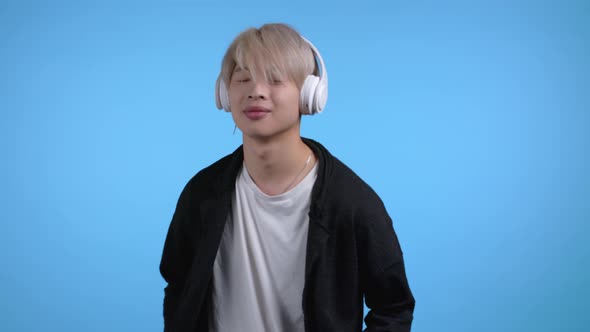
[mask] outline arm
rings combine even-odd
[[[358,220],[359,233],[359,252],[361,260],[361,275],[366,305],[370,309],[365,318],[366,332],[410,332],[415,302],[406,277],[402,251],[398,240],[393,228],[392,222],[380,199],[375,194],[372,205],[360,213],[360,220]]]
[[[190,233],[185,224],[187,219],[187,212],[188,206],[185,206],[186,188],[179,199],[171,222],[168,231],[159,268],[162,276],[167,283],[167,285],[164,290],[163,313],[164,319],[164,332],[173,331],[173,322],[180,299],[181,294],[185,284],[186,276],[189,270],[192,250],[190,243],[190,239],[186,236]]]

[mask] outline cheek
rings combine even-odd
[[[239,98],[236,92],[232,90],[228,95],[230,103],[230,105],[233,105],[239,102]]]
[[[282,102],[284,103],[285,107],[289,109],[289,113],[295,113],[298,117],[299,111],[299,93],[297,92],[292,92],[282,98]]]
[[[232,86],[228,91],[228,95],[230,102],[240,102],[245,92],[244,91],[244,87],[236,85],[234,86]]]

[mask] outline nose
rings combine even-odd
[[[257,82],[253,82],[251,91],[250,91],[248,95],[248,99],[263,99],[263,100],[268,98],[268,85],[263,82],[259,82],[264,80],[258,80]]]

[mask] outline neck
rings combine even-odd
[[[299,135],[292,137],[284,137],[267,141],[263,141],[244,136],[243,141],[244,161],[250,175],[261,191],[268,195],[278,195],[290,189],[300,182],[311,169],[315,159],[311,149],[304,143]],[[312,158],[308,158],[311,154]]]

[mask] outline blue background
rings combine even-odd
[[[370,184],[385,201],[404,250],[408,276],[417,301],[413,331],[588,331],[590,299],[590,175],[590,2],[586,1],[324,1],[176,1],[106,2],[0,1],[0,331],[162,331],[161,309],[164,283],[157,271],[163,242],[180,191],[191,176],[241,144],[230,116],[215,109],[213,87],[226,46],[244,28],[277,21],[291,24],[318,46],[330,72],[330,97],[324,114],[303,118],[303,135],[319,140]]]

